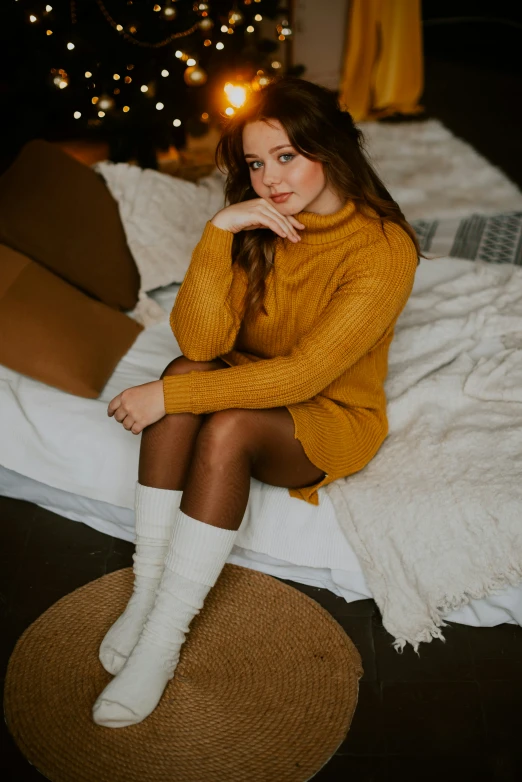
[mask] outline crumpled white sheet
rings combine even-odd
[[[141,277],[141,283],[138,304],[130,315],[147,327],[163,321],[168,317],[164,311],[146,292],[175,283],[181,283],[188,268],[194,248],[200,239],[207,221],[224,206],[224,190],[225,176],[216,168],[211,175],[202,178],[194,183],[149,169],[144,169],[125,163],[114,163],[104,161],[94,164],[93,169],[103,177],[118,206],[128,245]]]
[[[385,385],[388,402],[389,435],[372,461],[360,472],[326,486],[345,535],[359,558],[368,584],[382,614],[384,627],[394,636],[396,650],[410,643],[417,650],[420,642],[442,637],[443,614],[522,580],[522,269],[514,266],[455,261],[462,274],[411,296],[397,323],[389,357],[389,374]]]

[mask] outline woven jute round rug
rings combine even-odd
[[[363,673],[360,655],[340,625],[319,604],[296,589],[265,574],[227,563],[199,614],[192,620],[175,673],[154,712],[139,724],[119,729],[97,726],[92,719],[92,705],[112,678],[98,661],[98,649],[105,634],[124,609],[132,592],[132,567],[111,573],[78,589],[58,601],[22,634],[8,663],[3,707],[8,728],[24,756],[51,782],[302,782],[314,776],[336,751],[349,730],[358,699],[358,681]]]

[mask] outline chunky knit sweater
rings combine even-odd
[[[231,260],[233,234],[208,222],[193,255],[169,319],[182,354],[193,361],[207,361],[219,357],[230,366],[217,372],[196,372],[165,377],[163,381],[166,412],[204,414],[231,408],[259,409],[286,406],[295,422],[295,433],[310,461],[325,473],[324,479],[309,487],[289,490],[290,495],[318,505],[317,488],[361,470],[374,457],[388,433],[384,386],[388,365],[388,352],[396,321],[412,290],[418,259],[412,240],[399,225],[361,214],[350,200],[338,212],[326,216],[303,211],[295,216],[306,228],[299,229],[300,243],[277,237],[274,263],[266,279],[265,306],[267,314],[260,312],[253,322],[242,321],[247,280],[245,271]]]

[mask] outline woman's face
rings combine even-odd
[[[258,196],[267,200],[283,214],[291,215],[306,211],[322,214],[331,214],[342,208],[344,202],[327,186],[322,163],[310,160],[299,153],[290,143],[286,132],[278,120],[273,119],[270,123],[263,121],[248,123],[243,129],[243,149],[246,161],[250,168],[250,175],[252,186]],[[281,201],[274,201],[272,195],[290,193],[289,197]]]

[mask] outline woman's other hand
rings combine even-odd
[[[166,414],[164,402],[163,381],[157,380],[139,386],[128,388],[114,398],[109,404],[107,412],[109,417],[113,416],[126,429],[134,434],[139,434],[146,427],[161,419]]]
[[[259,228],[269,228],[283,238],[287,237],[295,243],[301,240],[296,229],[306,227],[291,215],[286,216],[280,213],[267,199],[257,198],[231,205],[219,211],[211,220],[212,224],[219,228],[235,233],[244,230],[253,230]]]

